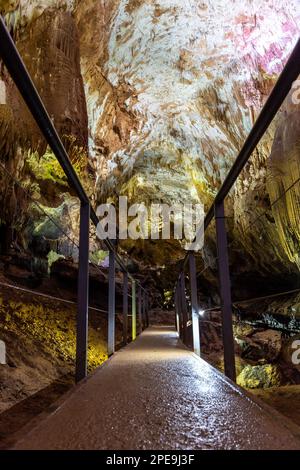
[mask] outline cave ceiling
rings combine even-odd
[[[202,203],[207,210],[232,164],[287,60],[299,36],[300,26],[300,0],[185,0],[80,0],[76,1],[24,0],[0,0],[0,8],[39,91],[60,134],[74,137],[77,147],[84,148],[91,174],[89,191],[95,203],[114,199],[119,195],[127,195],[131,202]],[[300,105],[292,99],[291,92],[231,192],[226,204],[230,239],[237,244],[236,257],[240,249],[252,269],[297,271],[300,265],[299,250],[300,231],[299,208],[300,186],[296,185],[278,204],[271,205],[300,175]],[[23,174],[25,154],[36,151],[42,157],[46,150],[37,130],[6,72],[1,67],[0,142],[2,156],[10,167]],[[157,265],[164,265],[183,256],[183,251],[170,243],[154,243],[149,241],[137,244],[135,249],[130,242],[123,246],[137,256]],[[263,212],[267,212],[255,225],[251,222]]]

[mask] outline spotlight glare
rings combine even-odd
[[[203,310],[199,309],[198,313],[200,316],[204,316],[205,312],[205,310]]]

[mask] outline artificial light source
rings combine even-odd
[[[198,313],[200,316],[204,316],[205,312],[205,310],[203,310],[199,309]]]

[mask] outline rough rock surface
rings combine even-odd
[[[250,336],[236,336],[236,341],[241,348],[241,354],[243,358],[253,360],[259,360],[264,359],[267,361],[274,362],[278,357],[280,353],[282,344],[281,337],[281,332],[276,331],[272,330],[265,330],[257,332]]]
[[[295,44],[299,31],[300,7],[298,0],[256,0],[234,1],[212,0],[183,2],[179,0],[56,0],[27,0],[11,1],[1,0],[0,8],[38,88],[61,135],[72,134],[81,147],[88,145],[89,164],[96,180],[89,185],[95,203],[125,193],[132,202],[202,202],[207,209],[243,143]],[[247,259],[241,269],[245,272],[258,270],[263,273],[298,272],[299,222],[296,208],[299,188],[298,184],[279,202],[271,206],[299,175],[299,102],[292,100],[293,89],[233,190],[226,206],[230,232],[239,248],[232,251],[235,260]],[[41,156],[46,148],[5,71],[1,68],[1,84],[5,97],[0,107],[0,129],[2,154],[13,161],[8,169],[24,179],[24,149],[38,150]],[[133,249],[131,244],[123,244],[139,257],[145,251],[147,261],[162,266],[165,262],[164,250],[149,241]],[[15,205],[16,191],[12,189],[6,196],[5,205]],[[183,255],[177,244],[170,256],[173,262]],[[14,221],[6,214],[1,214],[10,226]],[[210,259],[210,247],[208,243],[205,262]],[[263,212],[267,213],[253,224],[253,220]]]
[[[240,386],[251,389],[262,388],[267,388],[281,385],[281,380],[279,371],[277,365],[267,364],[262,365],[258,365],[254,366],[249,365],[245,366],[241,372],[237,377],[237,382]]]

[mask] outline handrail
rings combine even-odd
[[[288,94],[294,82],[300,74],[300,40],[299,38],[287,62],[274,87],[251,130],[243,146],[216,196],[205,217],[204,222],[204,230],[205,232],[214,216],[215,205],[224,201],[229,192],[248,161],[252,153],[265,133]],[[185,266],[189,255],[187,253],[183,261]],[[201,232],[199,230],[197,235]],[[194,241],[197,239],[195,236]]]
[[[98,218],[94,210],[79,178],[69,158],[67,153],[38,92],[17,49],[13,40],[6,26],[2,16],[0,16],[0,55],[12,78],[46,140],[55,155],[63,170],[67,178],[70,185],[75,191],[81,203],[90,205],[90,219],[96,227],[99,222]],[[107,248],[114,253],[116,260],[123,271],[127,272],[130,279],[134,280],[134,278],[129,272],[123,261],[115,249],[111,241],[107,239],[104,242]],[[134,281],[143,288],[138,280]]]

